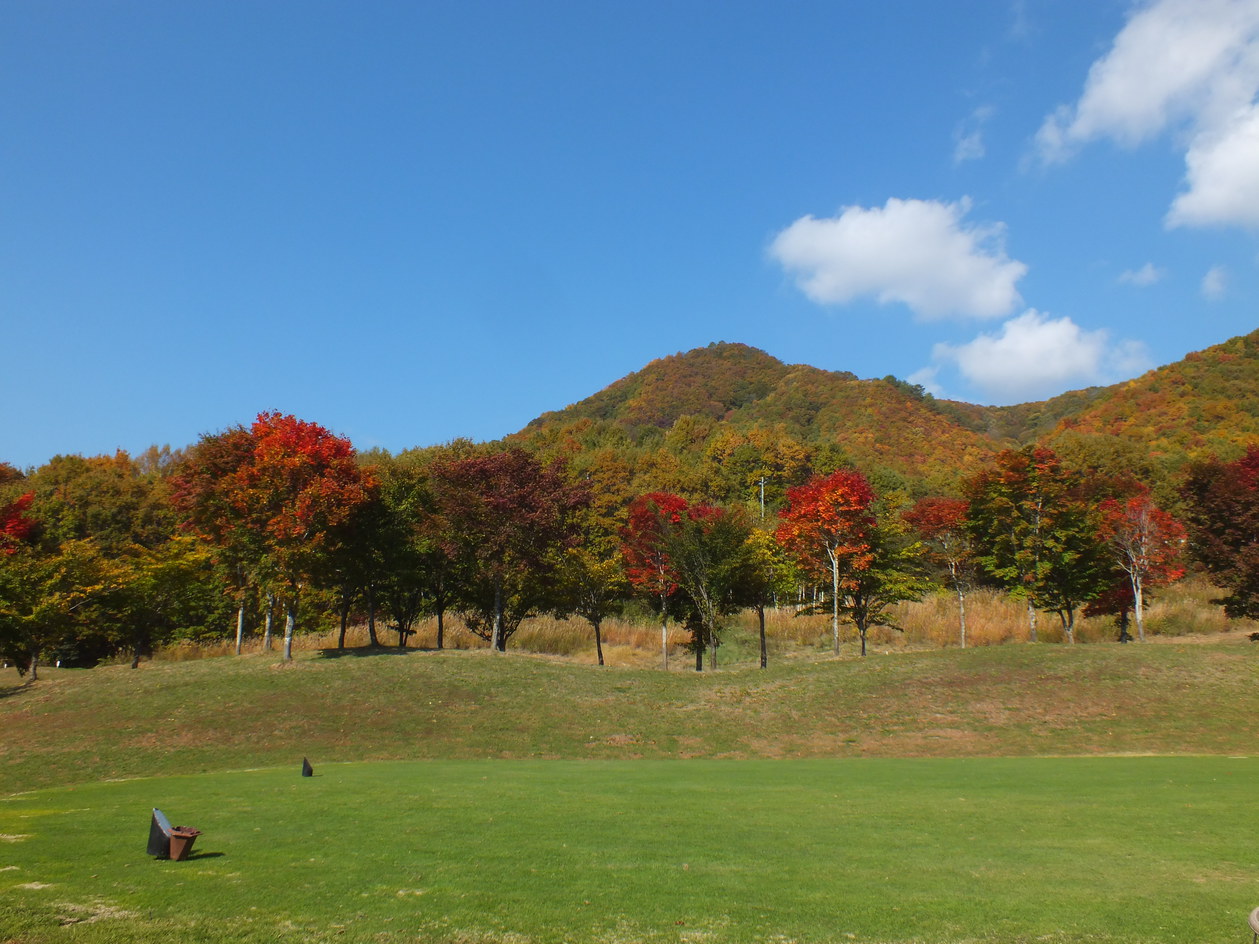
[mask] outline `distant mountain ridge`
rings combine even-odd
[[[897,378],[860,379],[853,373],[786,364],[763,351],[744,344],[721,342],[658,359],[579,402],[533,419],[514,439],[549,443],[568,436],[573,451],[592,444],[619,441],[640,447],[658,441],[674,443],[688,436],[699,449],[718,429],[740,434],[770,430],[812,447],[836,446],[859,467],[878,467],[913,480],[953,474],[975,467],[1000,449],[1036,442],[1095,437],[1116,438],[1171,467],[1207,454],[1237,455],[1247,442],[1259,441],[1259,330],[1207,349],[1123,383],[1068,392],[1045,401],[995,407],[938,399]]]

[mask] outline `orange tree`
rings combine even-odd
[[[203,438],[194,448],[174,485],[174,499],[187,516],[185,525],[214,540],[233,559],[267,571],[284,598],[286,614],[284,660],[290,660],[300,590],[304,584],[318,578],[334,532],[370,497],[376,485],[372,473],[359,469],[351,443],[319,425],[275,412],[260,413],[248,431],[238,428]]]
[[[265,560],[260,534],[249,528],[233,502],[231,483],[241,468],[252,459],[254,440],[249,430],[238,425],[226,430],[202,436],[182,460],[171,480],[171,503],[181,516],[180,528],[196,535],[213,547],[216,562],[226,576],[225,584],[236,597],[235,645],[237,655],[241,653],[245,621],[247,593],[250,583],[261,581]],[[268,614],[268,639],[271,619]]]
[[[796,559],[806,573],[830,576],[833,650],[839,653],[839,617],[844,591],[843,582],[857,572],[868,568],[872,560],[870,537],[875,522],[870,510],[875,496],[865,477],[855,470],[842,469],[825,476],[816,476],[804,484],[787,490],[787,508],[783,511],[776,535],[779,541]]]

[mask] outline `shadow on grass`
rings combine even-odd
[[[401,648],[381,645],[340,649],[334,648],[325,648],[317,650],[321,658],[333,659],[351,657],[355,658],[385,656],[396,656],[419,652],[428,651],[422,648],[416,647]]]
[[[28,678],[23,681],[15,684],[6,684],[0,685],[0,699],[14,696],[25,692],[31,688],[33,684],[32,680]]]

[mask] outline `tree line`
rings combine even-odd
[[[260,624],[266,649],[278,640],[286,660],[302,621],[337,619],[341,648],[352,620],[365,622],[370,646],[392,632],[403,647],[420,619],[435,618],[437,648],[444,648],[446,616],[457,612],[467,630],[502,652],[525,620],[543,614],[586,620],[602,665],[602,624],[635,599],[661,622],[661,663],[669,665],[669,623],[683,628],[698,671],[713,664],[730,616],[748,608],[759,616],[762,667],[766,664],[765,610],[776,605],[829,615],[834,651],[839,652],[841,623],[853,625],[864,656],[869,628],[890,624],[893,605],[944,589],[956,598],[959,645],[966,646],[966,597],[976,586],[997,586],[1025,601],[1032,640],[1041,614],[1055,616],[1070,643],[1081,612],[1114,616],[1121,640],[1145,638],[1144,609],[1152,592],[1199,566],[1229,593],[1222,601],[1229,616],[1259,617],[1259,445],[1236,461],[1210,460],[1191,465],[1176,489],[1177,515],[1159,505],[1149,487],[1130,473],[1072,468],[1045,446],[1006,451],[962,479],[950,495],[914,495],[902,488],[880,486],[854,467],[826,468],[802,463],[771,499],[723,504],[662,489],[638,493],[624,464],[610,451],[578,464],[510,445],[457,442],[430,449],[359,455],[347,439],[293,416],[263,412],[253,423],[206,435],[183,452],[155,448],[136,458],[61,456],[27,473],[0,462],[0,654],[32,678],[51,659],[91,662],[126,652],[133,663],[174,639],[234,638],[238,654],[248,625]]]

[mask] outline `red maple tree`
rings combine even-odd
[[[1172,515],[1153,504],[1147,491],[1125,500],[1107,499],[1100,504],[1101,517],[1100,536],[1109,548],[1120,569],[1127,574],[1131,593],[1130,601],[1140,641],[1144,641],[1144,595],[1149,588],[1175,581],[1185,574],[1181,560],[1186,538],[1186,530]]]
[[[928,497],[920,500],[903,515],[904,520],[924,539],[930,557],[948,576],[948,583],[957,596],[959,615],[959,639],[961,649],[966,647],[966,626],[965,599],[971,585],[974,560],[966,528],[969,504],[965,499],[944,497]]]
[[[0,554],[13,554],[20,544],[28,539],[34,529],[36,522],[27,515],[34,499],[34,492],[29,492],[4,505],[0,505]]]
[[[668,665],[668,649],[667,632],[670,599],[678,591],[677,576],[667,550],[667,536],[682,521],[687,509],[687,502],[678,495],[665,492],[651,492],[634,499],[629,506],[627,523],[622,532],[622,554],[628,580],[632,586],[659,607],[661,618],[662,663],[666,669]]]

